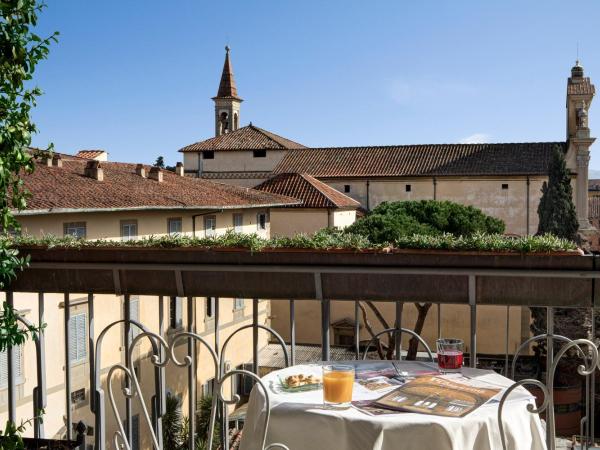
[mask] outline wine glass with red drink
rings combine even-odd
[[[463,342],[461,339],[441,338],[436,341],[437,347],[438,366],[439,366],[441,372],[446,373],[460,372],[463,362]]]

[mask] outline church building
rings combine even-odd
[[[543,182],[547,179],[548,168],[553,148],[557,146],[565,153],[568,167],[572,173],[574,200],[582,233],[593,230],[588,219],[588,169],[591,145],[594,141],[588,126],[588,111],[596,90],[578,60],[567,81],[566,104],[566,134],[564,142],[499,143],[487,144],[439,144],[311,148],[251,124],[240,128],[242,100],[237,91],[230,56],[230,48],[226,47],[225,61],[217,94],[214,98],[215,136],[182,148],[186,175],[248,187],[254,187],[279,174],[297,173],[311,176],[359,202],[363,209],[369,210],[384,201],[429,199],[448,200],[473,206],[505,221],[508,234],[527,235],[536,233],[538,223],[537,210]]]

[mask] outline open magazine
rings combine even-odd
[[[498,388],[491,388],[455,382],[449,379],[437,376],[422,376],[412,380],[384,395],[372,403],[371,407],[452,417],[463,417],[496,396],[502,390]]]

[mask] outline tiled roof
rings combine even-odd
[[[78,151],[76,156],[81,158],[92,159],[93,159],[105,153],[105,151],[101,150],[80,150],[82,151]]]
[[[238,96],[237,90],[234,78],[233,71],[230,61],[229,52],[229,47],[226,47],[226,55],[219,87],[217,95],[215,98],[232,98],[241,100]]]
[[[179,150],[182,152],[194,152],[206,150],[233,150],[286,149],[291,149],[306,148],[298,143],[282,137],[250,124],[237,130],[215,137],[189,145]]]
[[[588,182],[588,190],[592,191],[596,191],[600,190],[600,179],[589,179]]]
[[[567,91],[569,95],[595,95],[595,87],[591,82],[589,77],[582,77],[574,80],[570,79],[567,87]]]
[[[600,196],[590,196],[588,199],[588,218],[591,219],[600,218]]]
[[[326,148],[315,148],[298,150],[287,153],[275,169],[274,173],[287,173],[291,172],[308,173],[317,178],[338,177],[440,176],[481,175],[546,175],[553,147],[558,144],[566,152],[566,142],[546,142],[542,143],[463,144],[410,145],[404,146]]]
[[[103,169],[104,179],[100,181],[84,176],[84,169],[88,160],[72,158],[62,158],[62,167],[49,167],[43,164],[36,164],[35,173],[23,176],[25,185],[32,195],[24,214],[60,212],[64,210],[125,210],[148,209],[229,209],[251,207],[282,206],[299,203],[296,199],[240,187],[195,178],[183,177],[169,171],[163,171],[163,182],[142,177],[135,173],[135,164],[109,162],[101,162],[99,166]],[[151,167],[145,166],[146,175]]]
[[[277,175],[255,187],[255,189],[262,191],[296,198],[302,200],[302,204],[297,206],[303,208],[358,208],[360,203],[331,187],[307,174],[289,173],[286,173]]]

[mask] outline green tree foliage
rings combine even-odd
[[[383,202],[365,217],[357,221],[346,230],[349,232],[367,236],[372,243],[393,243],[407,236],[418,235],[441,235],[446,233],[456,236],[469,236],[479,233],[497,234],[504,232],[505,226],[501,220],[487,215],[477,208],[447,201],[422,200],[416,201]]]
[[[576,208],[573,202],[573,193],[571,183],[571,177],[567,167],[563,151],[559,146],[555,146],[553,150],[549,169],[548,182],[544,182],[542,188],[542,196],[538,208],[539,223],[537,235],[552,234],[559,237],[577,241],[578,222]]]
[[[161,168],[165,168],[164,157],[162,156],[158,156],[154,164],[154,166]]]
[[[163,444],[164,450],[183,450],[188,448],[189,430],[189,418],[182,415],[180,399],[170,394],[167,394],[166,401],[166,413],[163,417]],[[196,430],[196,448],[200,450],[214,450],[220,446],[220,428],[218,420],[215,424],[215,428],[213,440],[213,449],[208,449],[208,437],[212,400],[212,396],[202,396],[197,405]]]

